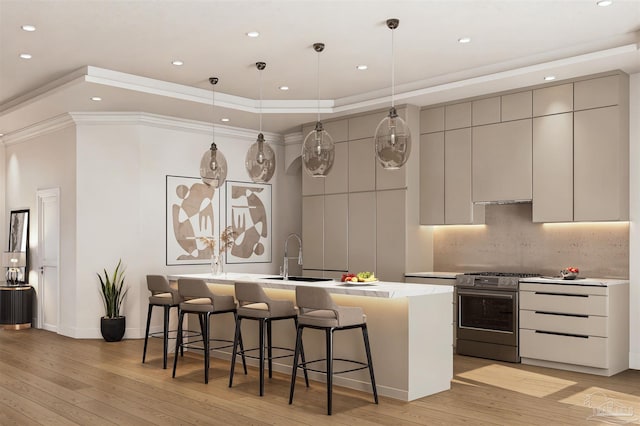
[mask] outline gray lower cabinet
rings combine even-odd
[[[629,368],[629,284],[618,284],[606,287],[560,284],[520,283],[520,354],[522,363],[610,376]]]
[[[349,271],[355,273],[361,271],[376,271],[376,253],[374,249],[376,245],[376,192],[372,191],[366,192],[354,193],[348,194],[348,249]]]
[[[473,177],[473,202],[523,201],[532,199],[532,119],[526,119],[474,127],[472,131],[473,149],[472,169]]]
[[[573,189],[574,181],[573,176],[574,164],[573,141],[573,112],[533,118],[533,204],[532,208],[533,222],[568,222],[573,221]]]

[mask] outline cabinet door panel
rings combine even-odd
[[[617,74],[613,76],[604,77],[577,82],[574,84],[575,96],[575,110],[587,109],[608,106],[618,105],[620,100],[620,78]]]
[[[501,121],[510,121],[532,117],[532,91],[526,91],[502,96],[501,99]]]
[[[302,214],[303,222],[302,236],[303,246],[303,259],[304,269],[324,269],[324,245],[323,241],[324,235],[324,196],[308,196],[302,198],[303,216]]]
[[[375,251],[376,243],[376,193],[372,191],[349,194],[349,208],[348,237],[349,241],[348,248],[348,270],[354,273],[361,271],[376,271],[376,255]]]
[[[381,112],[359,116],[349,119],[349,139],[350,141],[374,137],[377,126],[388,113],[388,111]]]
[[[472,136],[473,197],[474,202],[488,202],[518,200],[532,200],[532,119],[526,119],[484,126],[474,127]]]
[[[430,133],[444,131],[445,127],[445,116],[444,107],[439,107],[422,110],[420,113],[420,133]]]
[[[607,339],[593,336],[577,337],[542,333],[531,330],[522,329],[520,336],[520,353],[521,357],[566,363],[570,364],[588,366],[599,368],[607,368],[608,360]]]
[[[628,212],[621,211],[621,206],[626,205],[621,200],[628,195],[625,188],[621,184],[621,175],[626,170],[622,161],[628,161],[627,152],[620,149],[620,115],[619,106],[610,107],[574,112],[574,217],[576,221],[626,220]]]
[[[423,225],[437,225],[445,223],[444,206],[444,181],[445,177],[444,160],[445,153],[444,144],[444,132],[438,132],[429,134],[421,135],[420,142],[420,223]]]
[[[473,223],[472,185],[471,168],[471,128],[462,129],[445,132],[445,224],[468,224]]]
[[[334,195],[326,195],[324,201],[324,269],[346,271],[348,266],[348,262],[347,258],[348,254],[348,194],[336,194]]]
[[[332,168],[324,179],[324,194],[344,193],[348,191],[348,142],[335,143],[335,155],[334,164]]]
[[[375,163],[374,138],[369,138],[352,141],[350,141],[348,149],[349,153],[348,181],[349,192],[366,191],[370,191],[375,189]]]
[[[501,122],[501,104],[500,97],[494,97],[473,101],[472,104],[472,126],[496,123]]]
[[[466,127],[470,127],[472,122],[472,109],[471,102],[467,102],[463,103],[455,104],[445,106],[445,130],[451,130]]]
[[[533,90],[533,117],[567,112],[571,112],[573,109],[573,85],[572,83]]]
[[[404,281],[405,259],[406,223],[405,210],[406,190],[377,191],[376,210],[376,255],[376,273],[382,280],[396,282]]]
[[[560,114],[535,118],[533,122],[533,206],[533,222],[567,222],[573,220],[573,113]]]

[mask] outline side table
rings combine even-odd
[[[18,330],[31,327],[32,317],[33,296],[34,290],[32,286],[26,285],[7,285],[3,281],[0,285],[0,328]]]

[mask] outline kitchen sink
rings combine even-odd
[[[289,277],[285,279],[289,281],[310,282],[316,282],[331,281],[334,279],[328,278],[307,277],[299,276],[289,276]],[[261,279],[280,280],[284,280],[285,278],[281,276],[276,276],[278,277],[267,277]]]

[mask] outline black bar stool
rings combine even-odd
[[[159,275],[146,275],[148,289],[151,293],[149,300],[147,320],[142,362],[145,363],[148,341],[148,337],[158,338],[163,336],[163,369],[167,369],[167,358],[169,333],[173,333],[177,330],[169,330],[169,318],[171,308],[179,309],[179,304],[182,300],[177,289],[172,288],[165,276]],[[159,332],[149,333],[153,307],[162,307],[164,312],[163,325],[163,331]]]
[[[251,282],[235,282],[235,294],[239,304],[237,311],[237,316],[229,382],[229,387],[232,387],[237,353],[244,356],[247,352],[259,351],[259,356],[245,355],[247,357],[259,360],[260,388],[259,395],[263,397],[264,391],[265,331],[267,335],[267,357],[269,378],[272,378],[272,360],[293,356],[294,349],[275,346],[272,343],[272,321],[292,319],[297,329],[297,311],[293,302],[286,300],[275,300],[267,296],[259,284]],[[236,350],[240,342],[241,322],[244,319],[259,321],[259,346],[255,348]],[[283,355],[273,356],[273,349],[290,352]],[[309,386],[307,372],[305,369],[304,373],[307,386]],[[302,359],[304,363],[304,353]]]
[[[178,348],[199,349],[204,351],[204,374],[205,384],[209,381],[210,351],[232,347],[234,343],[230,340],[220,339],[210,339],[210,316],[228,313],[234,314],[234,320],[237,320],[236,304],[233,296],[219,295],[213,294],[203,279],[178,279],[178,288],[179,294],[183,299],[179,306],[179,313],[178,330],[172,377],[175,378],[178,356]],[[200,340],[185,342],[182,333],[185,314],[198,314],[202,335]],[[210,341],[228,343],[228,344],[211,348]],[[246,361],[243,354],[242,359],[246,375]],[[240,349],[243,349],[242,337],[239,336]]]
[[[366,322],[366,316],[360,307],[343,307],[335,304],[327,290],[319,287],[303,286],[296,286],[296,301],[299,311],[296,342],[290,390],[289,404],[292,404],[293,400],[296,377],[298,368],[326,374],[327,388],[327,414],[332,415],[332,393],[333,375],[355,371],[368,368],[375,402],[378,405],[378,399]],[[361,328],[368,363],[354,360],[333,357],[333,331],[354,329]],[[311,328],[325,331],[326,345],[326,358],[298,363],[298,357],[303,352],[302,343],[302,336],[304,328]],[[333,361],[344,361],[358,366],[347,370],[333,371]],[[310,364],[326,361],[326,370],[320,370],[309,368]]]

